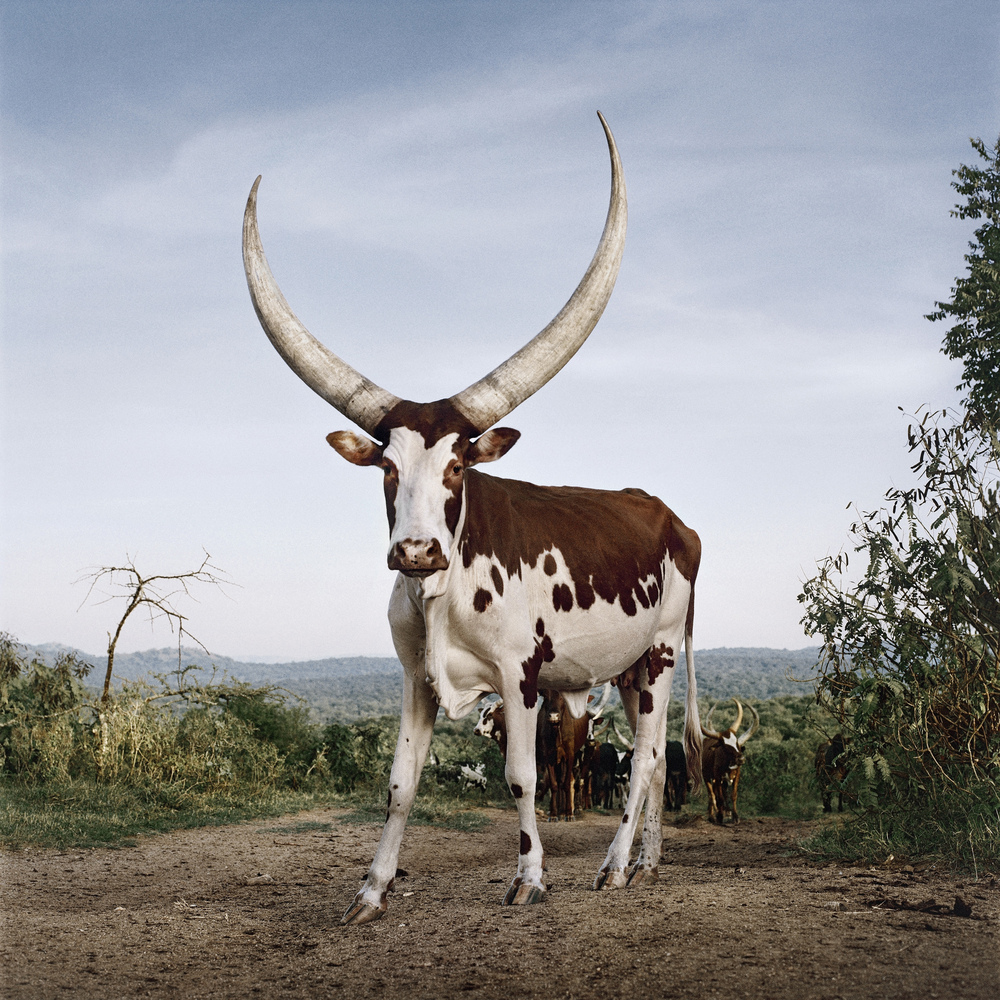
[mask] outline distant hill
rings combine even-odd
[[[346,721],[398,712],[402,701],[402,668],[396,658],[354,657],[274,663],[248,663],[194,649],[182,649],[183,665],[193,664],[254,685],[274,684],[306,700],[318,721]],[[763,700],[780,695],[811,695],[819,647],[796,650],[761,648],[719,648],[694,652],[699,696],[710,699],[747,698]],[[171,648],[115,655],[115,680],[135,680],[176,669],[178,662],[177,650]],[[100,677],[107,660],[57,643],[25,647],[29,654],[51,665],[59,653],[74,652],[82,659],[95,665],[93,677]],[[682,654],[675,677],[673,700],[682,701],[687,687]]]

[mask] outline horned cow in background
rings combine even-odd
[[[743,705],[734,698],[737,709],[737,718],[729,728],[719,733],[707,727],[718,704],[711,709],[702,730],[704,738],[702,753],[702,771],[708,794],[708,820],[722,826],[728,813],[733,823],[739,823],[737,804],[740,770],[743,762],[745,745],[758,729],[760,723],[759,716],[753,706],[747,706],[753,716],[751,727],[741,735],[737,736],[743,717]]]
[[[265,333],[298,378],[371,436],[337,430],[326,439],[344,459],[381,470],[389,530],[387,564],[397,575],[390,600],[389,619],[395,649],[404,669],[404,696],[398,741],[389,781],[387,818],[374,860],[342,923],[365,923],[384,915],[397,868],[400,845],[439,709],[451,720],[461,719],[490,691],[503,697],[507,735],[506,779],[518,806],[520,832],[517,868],[502,903],[527,905],[544,899],[543,854],[534,811],[536,722],[541,690],[560,691],[572,716],[582,717],[590,689],[637,667],[634,685],[623,702],[636,736],[630,788],[623,819],[593,882],[597,889],[614,889],[657,876],[661,841],[659,814],[665,776],[665,719],[676,661],[685,646],[687,681],[685,738],[689,762],[698,760],[701,742],[692,647],[694,587],[702,552],[699,537],[659,500],[635,488],[617,492],[568,487],[545,487],[487,476],[473,467],[498,460],[516,443],[520,432],[494,425],[554,376],[586,341],[610,298],[624,247],[628,207],[621,163],[611,131],[601,115],[612,167],[610,204],[601,241],[584,277],[562,310],[537,336],[489,374],[454,396],[424,405],[395,396],[354,369],[313,337],[295,315],[274,280],[261,244],[256,211],[259,177],[252,187],[244,215],[243,256],[252,303]],[[649,801],[638,858],[630,865],[630,851],[648,793]]]
[[[576,810],[575,795],[575,778],[579,777],[578,758],[593,738],[594,726],[610,697],[611,685],[606,683],[599,701],[594,705],[588,704],[584,715],[575,719],[568,709],[566,701],[559,692],[544,691],[542,708],[538,717],[535,749],[536,767],[543,777],[544,784],[551,793],[550,820],[573,819]],[[507,745],[506,717],[502,700],[486,703],[481,710],[479,720],[474,730],[476,734],[495,741],[506,759]]]
[[[545,691],[537,741],[536,756],[538,767],[546,772],[548,786],[551,792],[550,807],[550,821],[573,819],[577,809],[575,799],[578,753],[586,747],[588,736],[592,735],[594,722],[607,703],[611,689],[610,683],[605,685],[600,703],[579,718],[574,718],[563,695],[557,691]]]

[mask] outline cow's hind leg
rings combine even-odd
[[[537,826],[534,804],[536,777],[535,749],[536,707],[529,709],[524,706],[521,691],[508,698],[504,691],[504,698],[508,735],[505,775],[518,809],[520,830],[517,872],[503,900],[503,905],[524,905],[542,901],[546,890],[543,878],[543,853]],[[553,803],[558,795],[556,784],[552,784]]]
[[[657,879],[659,875],[658,868],[662,845],[662,820],[661,816],[666,769],[665,755],[661,753],[656,760],[650,780],[648,793],[646,799],[644,824],[639,854],[628,875],[627,885],[633,885]],[[664,713],[664,731],[666,720],[666,713]]]
[[[624,705],[631,720],[636,713],[635,740],[629,793],[622,821],[594,883],[594,889],[613,889],[656,877],[662,833],[660,829],[663,787],[666,772],[665,751],[666,716],[672,673],[662,674],[643,668],[637,696],[634,691],[622,692]],[[647,815],[639,858],[630,874],[626,874],[631,847],[645,801]]]
[[[418,782],[429,747],[438,705],[428,684],[415,680],[409,670],[404,675],[404,695],[399,736],[391,772],[385,825],[372,865],[364,882],[341,920],[341,924],[360,924],[379,919],[387,910],[387,893],[391,891],[397,869],[399,850],[407,818],[413,803]]]

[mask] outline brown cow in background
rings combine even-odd
[[[740,771],[744,755],[743,750],[746,743],[759,727],[760,722],[758,714],[752,706],[747,706],[755,719],[750,728],[740,736],[736,735],[743,718],[743,705],[734,698],[738,711],[736,720],[729,728],[721,732],[716,732],[703,724],[701,728],[705,738],[702,750],[702,771],[709,798],[708,820],[723,826],[726,814],[730,815],[732,823],[738,823],[737,799]],[[706,723],[710,722],[717,703],[709,713]]]

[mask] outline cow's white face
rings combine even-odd
[[[479,720],[474,730],[476,734],[488,739],[493,739],[496,728],[494,717],[501,702],[494,701],[487,704],[481,709]]]
[[[424,576],[448,568],[461,514],[464,456],[458,433],[450,433],[429,445],[420,433],[405,427],[393,428],[380,464],[383,469],[390,534],[387,562],[389,567],[410,576]]]
[[[334,432],[327,437],[328,442],[346,459],[358,465],[378,465],[384,472],[384,488],[390,536],[387,558],[388,567],[411,577],[425,577],[449,567],[462,513],[464,473],[469,466],[497,460],[516,442],[520,432],[504,428],[489,430],[473,442],[458,432],[432,433],[425,427],[394,426],[389,431],[385,446],[349,431]]]

